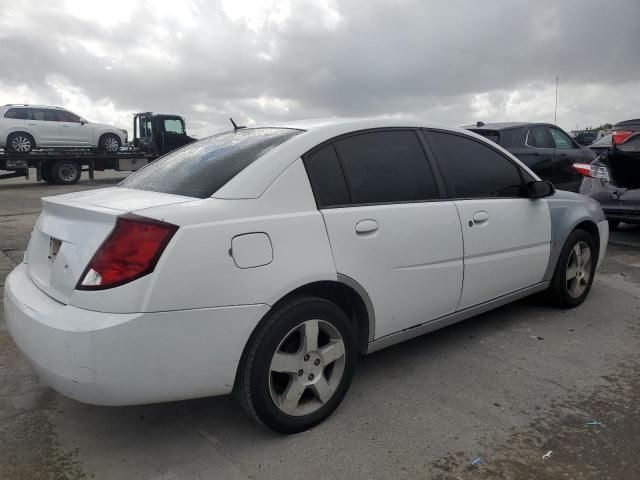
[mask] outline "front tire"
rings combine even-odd
[[[12,152],[17,153],[25,154],[31,152],[35,147],[35,142],[32,136],[26,133],[22,132],[14,132],[7,137],[7,141],[6,145],[8,150]]]
[[[576,229],[569,236],[560,254],[552,280],[547,294],[552,303],[561,308],[572,308],[581,304],[586,298],[591,288],[594,278],[598,255],[596,243],[592,235],[584,230]]]
[[[326,419],[338,406],[346,394],[353,376],[357,355],[354,329],[347,315],[334,303],[317,297],[298,296],[274,308],[263,321],[251,338],[240,364],[235,387],[235,393],[245,410],[258,421],[278,432],[289,434],[305,431]]]
[[[49,175],[49,180],[46,180],[61,185],[71,185],[76,183],[79,181],[81,174],[81,166],[73,160],[60,160],[52,165]]]
[[[105,152],[110,153],[117,153],[121,146],[121,140],[117,135],[113,134],[105,134],[100,138],[99,145],[99,149]]]

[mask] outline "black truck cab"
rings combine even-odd
[[[185,122],[182,117],[175,115],[155,114],[151,112],[142,112],[134,115],[133,130],[133,147],[143,152],[158,155],[163,155],[184,145],[194,142],[196,139],[186,134]]]

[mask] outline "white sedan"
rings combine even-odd
[[[23,262],[9,275],[5,287],[6,318],[13,337],[43,380],[61,393],[84,402],[105,405],[129,405],[235,393],[250,414],[272,429],[289,433],[307,429],[327,418],[345,396],[353,375],[357,354],[366,354],[478,314],[533,293],[546,291],[549,300],[563,308],[575,307],[585,300],[608,242],[608,225],[597,202],[576,194],[554,190],[506,150],[468,131],[412,121],[334,119],[236,130],[207,138],[175,151],[135,173],[116,187],[45,198]]]

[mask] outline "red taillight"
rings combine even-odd
[[[572,167],[584,176],[588,177],[592,177],[591,172],[591,168],[590,164],[580,163],[574,163]]]
[[[76,288],[80,290],[95,290],[111,288],[134,280],[152,272],[165,247],[179,228],[175,225],[135,216],[129,215],[118,218],[115,228],[99,248],[89,263]]]
[[[621,144],[626,140],[634,133],[636,133],[634,131],[624,130],[617,130],[612,132],[613,144],[615,145],[619,145]]]
[[[609,175],[608,171],[606,167],[601,165],[595,165],[583,163],[574,163],[572,167],[584,176],[592,178],[597,178],[609,181]]]

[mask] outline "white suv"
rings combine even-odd
[[[92,123],[73,113],[58,107],[30,105],[5,105],[0,108],[0,146],[9,151],[20,153],[27,153],[36,148],[44,148],[67,147],[98,148],[107,152],[116,152],[127,140],[127,131],[110,125]]]
[[[301,431],[323,420],[337,407],[349,387],[358,353],[369,353],[541,291],[562,308],[574,307],[585,301],[608,242],[608,225],[597,202],[575,193],[556,191],[507,151],[478,135],[463,130],[398,120],[330,120],[235,130],[206,138],[171,152],[125,179],[119,186],[44,198],[42,213],[34,229],[24,261],[7,278],[4,291],[7,324],[15,340],[45,382],[70,397],[93,404],[120,405],[177,400],[235,392],[248,412],[269,427],[286,433]]]

